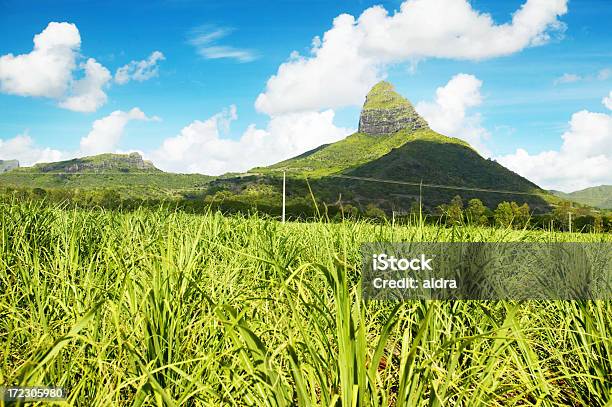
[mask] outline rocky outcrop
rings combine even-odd
[[[428,127],[427,123],[415,110],[411,103],[396,92],[391,84],[385,81],[381,81],[373,87],[367,95],[360,117],[359,124],[359,132],[374,135],[392,134],[401,130],[415,130]]]
[[[105,154],[46,164],[39,164],[36,166],[39,171],[46,172],[64,172],[69,173],[98,172],[116,172],[149,171],[160,171],[149,161],[145,161],[139,153],[134,152],[129,154]]]
[[[3,173],[19,167],[19,161],[17,160],[0,160],[0,173]]]

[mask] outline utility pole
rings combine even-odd
[[[423,223],[422,214],[422,178],[419,185],[419,226],[421,227]]]
[[[285,212],[286,196],[285,198],[286,192],[286,173],[287,172],[283,171],[283,177],[282,196],[282,223],[285,223]]]
[[[569,233],[572,233],[572,205],[570,202],[570,210],[568,211],[569,229]]]

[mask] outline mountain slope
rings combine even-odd
[[[318,177],[338,173],[378,159],[408,142],[419,140],[431,141],[444,144],[449,143],[470,147],[467,143],[459,139],[443,136],[429,129],[427,122],[417,113],[409,101],[394,91],[393,86],[385,81],[381,81],[372,88],[366,97],[363,108],[360,115],[358,132],[353,134],[338,142],[322,146],[293,158],[264,168],[259,167],[250,171],[254,173],[273,173],[277,171],[289,171],[290,173]]]
[[[418,115],[410,102],[397,93],[388,82],[380,82],[368,93],[359,121],[359,131],[338,142],[322,146],[294,158],[263,168],[254,168],[250,173],[274,176],[286,170],[288,177],[299,178],[309,177],[319,196],[353,202],[373,201],[384,206],[405,209],[421,198],[430,209],[449,201],[455,195],[459,195],[466,200],[478,197],[492,209],[503,200],[529,203],[531,207],[543,212],[550,208],[549,203],[559,201],[556,197],[531,182],[494,161],[483,158],[465,141],[439,134],[430,129],[424,119]],[[423,188],[386,184],[338,177],[346,176],[447,186],[452,188]],[[513,194],[478,191],[467,191],[462,188],[486,189],[517,192]]]
[[[0,173],[2,173],[10,171],[16,168],[19,168],[19,161],[17,160],[0,160]]]
[[[355,133],[338,142],[322,146],[294,158],[266,167],[258,167],[249,171],[255,173],[272,173],[280,171],[287,171],[293,174],[299,174],[311,177],[318,177],[338,173],[378,159],[405,144],[412,141],[421,140],[435,142],[442,144],[450,143],[470,148],[468,144],[461,140],[440,135],[427,128],[423,128],[415,131],[401,130],[393,134],[379,135],[373,135],[365,133]]]
[[[577,191],[566,193],[559,191],[550,191],[555,195],[564,199],[571,200],[582,204],[605,209],[612,209],[612,185],[599,185],[601,186],[592,187]]]

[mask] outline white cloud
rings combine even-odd
[[[612,91],[610,91],[609,95],[605,97],[602,99],[602,103],[606,106],[607,109],[612,110]]]
[[[161,51],[154,51],[147,59],[139,61],[131,61],[130,63],[118,68],[115,74],[115,82],[119,84],[125,84],[132,80],[138,81],[142,82],[157,76],[159,71],[158,62],[165,60],[165,57]]]
[[[612,115],[584,110],[573,114],[569,123],[569,129],[561,135],[563,141],[559,150],[551,150],[532,155],[523,149],[518,149],[515,153],[497,158],[500,163],[547,189],[556,189],[568,192],[600,184],[612,184]]]
[[[612,77],[612,69],[608,68],[607,68],[600,70],[597,75],[597,78],[600,80],[606,80],[611,77]]]
[[[216,42],[230,34],[234,30],[229,28],[220,28],[209,31],[210,27],[203,26],[193,30],[189,43],[195,47],[198,54],[205,59],[220,59],[224,58],[237,60],[239,62],[244,63],[253,61],[257,59],[257,55],[253,50],[237,48],[232,46],[220,45],[216,45]]]
[[[80,57],[79,51],[81,43],[80,33],[76,25],[69,23],[50,22],[42,32],[34,36],[34,48],[30,53],[18,55],[8,54],[0,57],[0,92],[22,96],[43,97],[57,100],[60,107],[70,110],[81,112],[91,112],[96,110],[108,100],[103,88],[111,78],[110,72],[93,58],[89,58],[86,62],[77,65],[77,61]],[[75,79],[75,73],[82,71],[84,76],[80,79]]]
[[[51,22],[42,32],[34,37],[34,48],[30,53],[18,55],[9,54],[0,56],[0,90],[6,93],[24,96],[58,98],[62,97],[69,88],[72,78],[72,72],[76,66],[76,60],[81,41],[79,32],[75,24]]]
[[[480,90],[483,82],[472,75],[461,73],[452,77],[445,86],[437,88],[435,102],[419,102],[415,107],[418,113],[426,119],[433,130],[448,136],[460,138],[468,142],[485,156],[490,154],[484,145],[484,141],[489,138],[490,134],[481,124],[481,116],[477,113],[468,116],[468,109],[479,105],[483,102]]]
[[[254,125],[250,125],[238,141],[222,137],[229,129],[231,122],[237,118],[235,105],[225,110],[204,121],[196,120],[181,130],[179,135],[165,140],[159,148],[149,156],[159,168],[169,171],[193,173],[197,172],[215,175],[227,172],[244,171],[256,166],[267,165],[283,160],[317,147],[322,144],[338,141],[355,130],[336,127],[333,123],[334,111],[299,113],[279,116],[272,118],[265,129],[259,129]]]
[[[72,93],[58,104],[59,106],[73,111],[84,112],[93,112],[106,103],[107,96],[103,89],[112,77],[110,71],[100,64],[93,58],[89,58],[86,63],[81,66],[85,72],[85,76],[81,79],[75,81],[72,87]]]
[[[64,154],[60,151],[48,148],[42,148],[37,146],[32,138],[26,132],[7,140],[0,139],[0,159],[5,160],[10,160],[15,159],[19,160],[21,166],[27,166],[42,162],[49,162],[61,160],[63,158]]]
[[[229,46],[212,46],[208,47],[203,47],[198,49],[198,54],[207,59],[219,59],[226,58],[238,60],[240,62],[250,62],[256,59],[255,54],[251,51],[247,50],[239,49]]]
[[[511,23],[495,24],[491,16],[474,10],[467,0],[407,0],[402,3],[400,10],[391,15],[380,5],[366,9],[356,21],[352,15],[342,14],[334,19],[332,28],[325,33],[322,40],[316,36],[313,42],[310,56],[300,56],[295,50],[289,59],[278,68],[278,72],[268,79],[265,92],[260,94],[255,103],[257,110],[271,115],[359,104],[370,87],[385,76],[385,69],[388,64],[408,61],[412,63],[427,58],[445,58],[478,60],[512,54],[530,46],[537,46],[548,42],[552,32],[561,32],[565,27],[557,18],[567,12],[566,0],[528,0],[520,9],[513,13]]]
[[[80,155],[93,155],[108,152],[113,152],[117,146],[124,132],[125,127],[130,120],[160,120],[156,117],[148,117],[138,108],[136,107],[127,112],[118,110],[113,112],[107,116],[93,122],[92,129],[87,136],[83,137],[80,142]]]
[[[563,75],[557,78],[553,81],[554,85],[570,83],[573,83],[579,81],[583,79],[580,75],[568,73],[564,73]]]

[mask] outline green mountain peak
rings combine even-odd
[[[394,86],[390,83],[383,80],[373,86],[366,96],[366,100],[362,109],[373,109],[390,108],[405,105],[406,103],[410,105],[410,102],[398,93],[395,90]]]
[[[392,134],[402,130],[407,130],[412,131],[424,128],[429,128],[427,122],[418,114],[411,103],[405,98],[396,92],[392,84],[386,81],[379,81],[368,93],[360,115],[359,126],[359,132],[372,135],[377,135]]]

